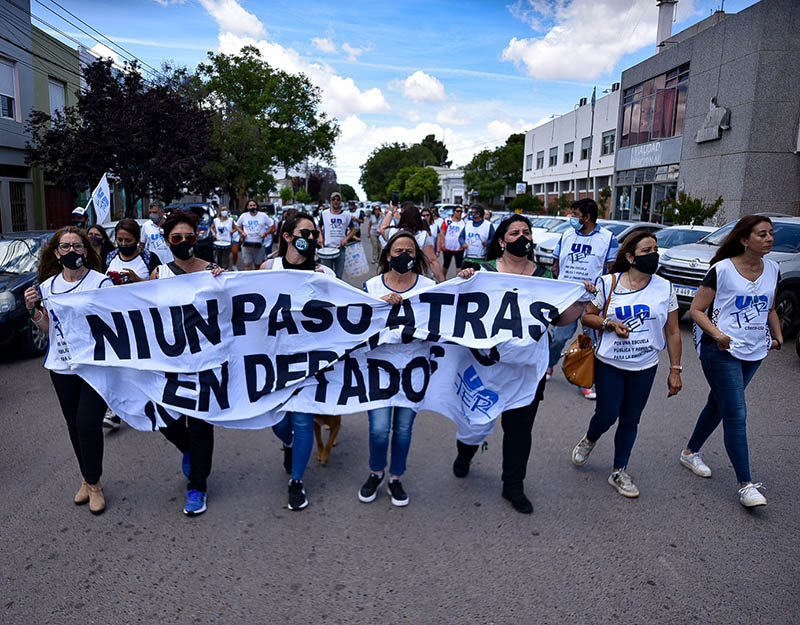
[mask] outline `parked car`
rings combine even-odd
[[[696,225],[676,225],[657,231],[656,238],[658,242],[659,254],[666,250],[679,245],[694,243],[708,234],[715,231],[715,227]]]
[[[663,225],[654,223],[638,221],[606,220],[600,219],[597,223],[611,231],[621,245],[631,235],[640,231],[657,232],[663,229]],[[534,261],[544,268],[551,268],[554,262],[553,252],[560,239],[562,234],[569,226],[567,221],[567,227],[561,226],[561,231],[549,233],[547,237],[541,239],[534,249]]]
[[[32,231],[14,233],[0,234],[0,347],[16,343],[26,355],[37,356],[45,353],[48,345],[48,335],[32,322],[24,301],[24,293],[27,288],[38,283],[37,275],[41,251],[53,235],[53,231]]]
[[[800,326],[800,218],[787,216],[775,216],[771,214],[774,230],[774,241],[772,250],[766,257],[779,263],[781,280],[778,285],[776,308],[785,337],[791,336]],[[672,282],[677,296],[681,314],[687,311],[695,294],[710,266],[710,262],[719,247],[737,223],[733,221],[711,233],[694,244],[682,245],[671,248],[661,254],[658,274]]]

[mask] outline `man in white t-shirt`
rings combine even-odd
[[[274,231],[274,223],[265,213],[260,213],[258,203],[254,200],[249,200],[246,205],[246,211],[239,218],[236,224],[236,228],[240,232],[242,257],[245,270],[252,270],[260,266],[266,258],[263,242],[269,231]],[[272,224],[270,229],[270,221]]]
[[[277,230],[277,222],[270,214],[269,208],[265,207],[260,208],[260,212],[267,217],[267,232],[265,237],[263,240],[263,246],[265,250],[265,254],[268,256],[272,253],[273,239],[273,235]]]
[[[162,227],[165,220],[164,209],[158,202],[152,202],[149,207],[149,215],[150,221],[144,224],[141,229],[141,234],[140,241],[145,249],[156,254],[163,264],[171,262],[175,259],[164,237]]]
[[[323,211],[321,215],[321,237],[320,246],[330,248],[340,248],[340,254],[334,259],[323,259],[322,263],[334,270],[337,278],[343,278],[345,255],[343,247],[355,237],[355,229],[351,227],[353,222],[353,215],[349,212],[343,210],[341,194],[337,191],[330,195],[331,208]]]

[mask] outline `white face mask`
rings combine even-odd
[[[229,213],[227,210],[223,210],[222,212],[221,210],[221,216],[224,217],[228,217]]]

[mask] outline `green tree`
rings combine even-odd
[[[217,171],[231,195],[244,199],[250,192],[265,194],[269,191],[269,176],[265,174],[279,164],[286,170],[309,158],[329,160],[339,131],[337,123],[319,111],[320,91],[302,74],[296,75],[272,68],[262,57],[257,47],[246,46],[236,55],[208,53],[208,62],[199,64],[191,82],[196,95],[206,108],[215,112],[214,142],[223,156],[217,164]]]
[[[290,186],[286,186],[281,188],[279,194],[283,204],[293,203],[295,196],[294,189]]]
[[[359,197],[355,190],[351,185],[347,184],[339,184],[339,190],[342,196],[343,201],[347,202],[352,201],[358,201]]]
[[[301,188],[296,192],[295,197],[295,201],[303,204],[307,204],[312,202],[312,197],[305,189]]]
[[[537,203],[536,202],[537,197],[535,197],[527,193],[522,194],[517,194],[510,204],[511,209],[517,212],[524,212],[529,213],[534,212]],[[541,204],[541,200],[539,200],[539,204]]]
[[[522,165],[524,157],[524,133],[517,133],[509,136],[504,145],[493,150],[485,149],[475,155],[471,161],[464,168],[464,178],[466,186],[477,191],[482,202],[493,205],[497,197],[502,195],[506,186],[514,184],[522,179]]]
[[[558,197],[555,203],[557,208],[557,214],[563,216],[568,214],[571,205],[573,201],[569,195],[562,193]]]
[[[612,191],[610,187],[606,186],[599,192],[598,196],[600,201],[599,203],[602,210],[601,211],[603,217],[608,216],[608,201],[612,195]]]
[[[438,175],[434,169],[430,167],[416,167],[406,181],[404,188],[401,192],[401,199],[417,202],[424,202],[425,207],[429,206],[430,201],[435,200],[439,198],[441,189]]]
[[[365,163],[360,166],[361,174],[359,182],[366,194],[367,198],[385,202],[389,200],[391,191],[387,192],[399,171],[406,167],[431,165],[437,163],[437,159],[428,148],[420,144],[409,146],[405,144],[396,143],[392,144],[383,144],[372,152]]]
[[[428,165],[436,165],[444,167],[449,167],[452,165],[452,161],[448,159],[448,150],[443,142],[436,139],[435,134],[428,134],[419,145],[421,145],[429,149],[436,159],[437,159],[435,163],[428,163]]]
[[[677,201],[673,198],[667,200],[664,204],[664,214],[665,220],[670,221],[675,224],[703,224],[706,220],[711,218],[716,214],[723,203],[723,199],[721,196],[712,203],[708,203],[699,198],[693,198],[686,193],[680,192]]]
[[[133,218],[137,201],[152,192],[163,201],[168,202],[182,194],[184,187],[203,194],[215,186],[215,178],[205,165],[219,158],[212,146],[212,115],[183,93],[175,90],[170,76],[158,83],[145,83],[135,63],[128,66],[124,72],[116,72],[109,60],[99,60],[83,69],[87,87],[77,94],[77,103],[52,117],[42,112],[33,112],[27,122],[34,140],[26,145],[28,163],[43,167],[48,180],[60,186],[78,191],[95,186],[105,172],[109,171],[118,176],[126,192],[125,214]]]

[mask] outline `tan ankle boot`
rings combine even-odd
[[[88,503],[90,498],[88,486],[84,478],[81,486],[79,490],[76,494],[73,501],[77,505],[82,505]]]
[[[96,515],[102,513],[105,508],[105,502],[102,487],[99,481],[96,485],[87,484],[89,496],[89,506],[90,512]]]

